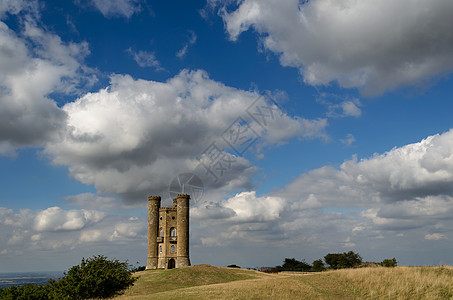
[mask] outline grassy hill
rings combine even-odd
[[[151,270],[135,273],[138,279],[133,287],[117,299],[449,299],[453,298],[453,267],[413,267],[349,269],[316,273],[288,273],[268,274],[250,270],[227,268],[221,268],[208,265],[198,265],[185,268],[169,270]]]

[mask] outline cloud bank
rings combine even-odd
[[[283,188],[263,196],[259,196],[254,192],[242,192],[230,198],[212,198],[192,209],[191,214],[204,230],[195,236],[195,242],[205,247],[236,247],[245,242],[252,247],[264,246],[277,252],[283,242],[288,248],[285,253],[291,252],[291,245],[301,247],[314,258],[322,251],[341,251],[352,248],[372,255],[397,255],[404,256],[412,247],[435,248],[436,244],[425,245],[426,241],[437,243],[451,239],[453,222],[450,217],[453,211],[453,130],[441,134],[433,135],[419,142],[393,149],[383,154],[376,154],[372,157],[360,160],[354,159],[346,161],[338,168],[326,166],[303,174]],[[395,245],[406,245],[388,249],[389,242]],[[449,245],[437,245],[443,249]]]
[[[324,136],[325,120],[309,120],[298,117],[291,117],[281,112],[263,126],[264,113],[257,122],[252,118],[254,111],[250,115],[246,112],[260,94],[232,88],[210,79],[204,70],[192,71],[184,70],[166,82],[136,80],[127,75],[114,75],[108,88],[95,93],[89,93],[73,102],[63,106],[62,110],[67,117],[65,129],[60,132],[60,138],[46,144],[45,152],[55,164],[68,166],[70,174],[82,183],[95,186],[101,194],[116,194],[129,201],[144,201],[150,190],[165,194],[171,180],[181,173],[195,170],[201,161],[205,162],[210,158],[205,152],[215,141],[232,135],[225,131],[230,128],[234,134],[248,130],[260,145],[282,143],[294,137],[314,138]],[[241,153],[227,153],[227,146],[225,142],[216,147],[229,158],[229,169],[220,180],[206,179],[203,184],[208,185],[214,180],[217,188],[246,188],[251,186],[251,177],[256,169]],[[240,116],[247,124],[236,122]]]
[[[24,19],[22,30],[19,35],[10,29],[7,24],[0,21],[0,67],[2,71],[0,75],[0,126],[0,155],[14,155],[17,148],[32,146],[42,146],[57,135],[59,130],[65,123],[66,115],[48,95],[52,93],[76,94],[80,85],[89,86],[92,81],[96,80],[91,70],[83,65],[83,60],[90,53],[86,42],[76,43],[65,43],[58,36],[44,30],[38,26],[36,21],[29,11],[30,16]],[[33,9],[26,5],[20,6],[21,2],[12,5],[7,2],[6,7],[8,13],[18,13],[22,10]]]
[[[262,47],[278,55],[282,65],[298,68],[306,83],[312,85],[325,85],[331,82],[337,82],[342,88],[358,88],[364,95],[376,95],[402,86],[418,84],[434,77],[450,73],[453,69],[453,38],[452,34],[453,23],[450,13],[453,9],[453,3],[448,0],[427,1],[419,0],[390,1],[326,0],[301,1],[295,0],[274,1],[269,0],[244,0],[232,9],[221,7],[219,12],[225,23],[225,27],[230,39],[234,41],[238,39],[241,33],[251,28],[260,34]],[[221,5],[218,1],[210,1],[212,6]]]

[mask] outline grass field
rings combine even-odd
[[[417,267],[371,268],[349,269],[316,273],[288,273],[268,274],[250,270],[214,267],[209,265],[198,265],[181,269],[165,270],[152,270],[139,272],[134,275],[139,277],[134,286],[117,299],[453,299],[453,267]]]

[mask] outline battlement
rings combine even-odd
[[[161,207],[160,206],[159,211],[177,211],[177,208],[174,206],[170,206],[172,207]]]
[[[148,199],[148,201],[157,200],[159,200],[160,202],[161,198],[160,196],[149,196]]]
[[[190,195],[188,194],[179,194],[178,193],[177,198],[189,198],[190,200]]]

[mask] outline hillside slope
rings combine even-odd
[[[117,299],[244,299],[453,299],[453,267],[409,267],[348,269],[318,273],[288,273],[268,274],[250,270],[227,268],[221,268],[208,265],[199,265],[185,268],[169,270],[152,270],[135,273],[139,278],[134,286]]]

